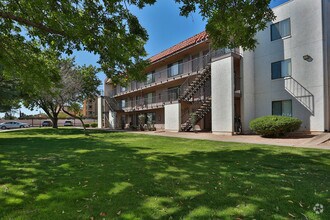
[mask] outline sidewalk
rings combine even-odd
[[[257,135],[236,135],[230,136],[218,135],[206,132],[199,132],[195,133],[191,132],[180,132],[150,131],[143,132],[141,131],[131,131],[128,133],[142,134],[159,136],[174,137],[185,138],[190,139],[211,140],[215,141],[232,142],[246,143],[263,144],[284,146],[298,147],[318,149],[325,149],[330,150],[330,142],[328,141],[330,138],[330,133],[326,133],[317,135],[300,135],[290,137],[278,138],[267,138],[261,137]]]

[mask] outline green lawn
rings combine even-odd
[[[0,219],[156,219],[330,219],[330,151],[292,148],[249,144],[228,143],[149,136],[124,133],[109,133],[93,131],[90,137],[82,136],[82,131],[73,129],[28,129],[15,132],[0,133]],[[312,209],[318,203],[324,206],[324,213],[316,214]]]

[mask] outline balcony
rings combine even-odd
[[[116,110],[119,111],[129,112],[146,110],[163,108],[166,103],[178,102],[179,93],[178,89],[176,92],[170,91],[165,91],[157,95],[155,94],[151,96],[147,97],[142,97],[138,96],[133,99],[127,100],[122,100],[117,103]]]
[[[173,81],[178,79],[185,78],[198,72],[202,70],[210,63],[213,58],[217,58],[230,53],[235,53],[239,54],[239,50],[235,49],[231,50],[232,49],[223,48],[225,49],[220,49],[207,54],[204,56],[193,59],[186,62],[178,63],[172,66],[159,71],[154,72],[152,77],[149,77],[146,82],[139,82],[133,81],[126,87],[117,86],[117,88],[111,91],[110,96],[112,97],[116,97],[134,92],[139,91],[143,89],[154,87],[158,85]]]

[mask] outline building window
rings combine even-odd
[[[156,121],[156,113],[154,112],[150,112],[152,113],[147,113],[146,118],[147,122],[146,120],[146,123],[153,123],[153,125]]]
[[[284,60],[272,63],[271,65],[272,79],[285,78],[283,77],[291,76],[291,75],[292,70],[291,59],[286,59],[288,60]]]
[[[141,101],[140,96],[136,96],[135,103],[135,105],[139,106],[140,104],[141,106]]]
[[[149,93],[144,95],[144,103],[145,105],[155,103],[156,101],[156,95],[154,91],[153,93]]]
[[[171,87],[173,88],[168,88],[168,101],[174,101],[178,100],[179,95],[180,87]]]
[[[272,115],[287,116],[291,117],[292,115],[292,101],[290,100],[285,100],[283,101],[273,101],[272,104]]]
[[[272,41],[286,37],[291,35],[291,29],[290,18],[287,19],[282,21],[281,21],[277,23],[271,25],[271,41]]]
[[[122,99],[120,103],[121,104],[121,108],[123,108],[128,107],[126,105],[127,103],[125,99]]]
[[[150,84],[155,82],[155,72],[154,71],[152,72],[147,74],[147,79],[145,83],[146,85],[149,84]]]
[[[199,68],[199,62],[200,62],[199,58],[199,54],[195,54],[197,55],[193,55],[192,58],[192,72],[196,72]]]
[[[180,61],[170,64],[169,64],[167,69],[168,77],[171,77],[182,74],[183,72],[183,62],[181,59]]]

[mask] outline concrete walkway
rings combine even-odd
[[[137,131],[139,132],[134,131],[129,133],[143,134],[150,135],[171,137],[175,137],[191,139],[195,139],[208,140],[230,142],[249,143],[274,145],[285,146],[298,147],[318,149],[325,149],[330,150],[330,133],[325,133],[314,135],[297,135],[289,137],[279,138],[264,138],[257,135],[235,135],[231,136],[217,135],[211,133],[203,132],[199,132],[195,133],[191,132],[176,132],[154,131],[149,131],[145,132]]]

